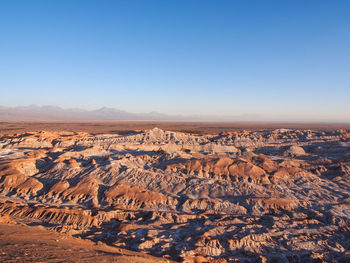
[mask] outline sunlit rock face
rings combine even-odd
[[[200,136],[156,129],[121,135],[94,135],[87,133],[55,132],[40,132],[4,136],[0,138],[0,212],[2,217],[42,224],[46,227],[88,239],[186,262],[348,262],[350,257],[350,134],[347,130],[325,131],[280,129],[276,130],[248,131]]]

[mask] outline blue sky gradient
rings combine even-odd
[[[0,5],[0,106],[36,105],[56,105],[68,108],[96,109],[105,106],[133,112],[147,112],[156,111],[169,114],[244,116],[275,120],[319,120],[350,121],[350,1],[294,0],[237,1],[175,0],[76,1],[66,0],[49,1],[23,0],[1,0]]]

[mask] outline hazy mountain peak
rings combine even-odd
[[[102,107],[98,109],[94,110],[88,110],[77,108],[65,109],[58,106],[50,105],[41,106],[35,105],[27,105],[29,106],[7,107],[0,107],[0,120],[130,120],[161,119],[165,120],[170,119],[176,119],[176,117],[174,116],[167,115],[154,112],[151,114],[137,114],[109,107]]]

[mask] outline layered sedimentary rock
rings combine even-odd
[[[40,224],[52,229],[119,247],[142,251],[179,261],[192,262],[333,262],[349,260],[350,240],[350,149],[349,132],[345,130],[332,131],[294,130],[285,129],[235,132],[201,136],[156,129],[121,135],[92,135],[87,133],[53,132],[42,132],[11,135],[0,137],[0,213],[2,218],[13,221],[23,220]]]

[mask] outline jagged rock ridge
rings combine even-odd
[[[122,135],[92,135],[88,133],[60,132],[46,132],[6,135],[0,138],[0,212],[1,216],[44,223],[52,229],[120,247],[146,252],[180,261],[193,262],[313,262],[348,261],[350,246],[350,135],[348,130],[326,131],[280,129],[272,131],[247,131],[200,136],[156,129]]]

